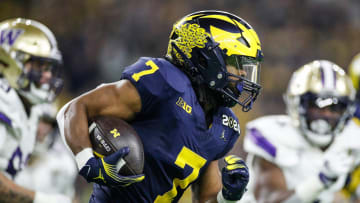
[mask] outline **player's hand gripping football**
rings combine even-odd
[[[118,187],[118,186],[125,187],[130,185],[134,183],[142,181],[145,177],[144,174],[128,176],[123,176],[118,173],[119,169],[117,165],[120,160],[121,163],[122,158],[129,153],[129,147],[125,147],[110,155],[103,158],[97,158],[93,157],[88,160],[84,167],[82,167],[79,173],[89,182],[94,182],[103,185]]]
[[[234,155],[230,155],[224,158],[225,164],[225,165],[221,172],[222,172],[222,179],[223,187],[222,191],[223,197],[227,200],[237,200],[241,199],[242,196],[246,190],[246,187],[248,183],[249,179],[249,173],[248,168],[245,163],[240,157]]]

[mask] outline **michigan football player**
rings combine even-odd
[[[194,201],[201,202],[212,200],[222,202],[234,202],[242,197],[249,178],[247,167],[242,159],[233,155],[225,158],[225,167],[221,170],[222,179],[219,172],[218,160],[225,156],[233,146],[239,136],[240,130],[238,120],[230,107],[240,104],[245,112],[250,110],[260,91],[259,79],[260,63],[262,59],[261,47],[257,34],[249,24],[242,19],[230,13],[219,11],[201,11],[187,15],[174,24],[170,37],[166,58],[158,58],[142,57],[134,64],[126,68],[118,82],[103,85],[75,99],[62,108],[57,117],[61,131],[74,154],[82,176],[89,182],[96,182],[90,202],[177,202],[188,187],[192,187]],[[144,174],[136,176],[122,176],[117,173],[116,163],[129,152],[127,147],[105,158],[97,159],[93,155],[88,132],[88,119],[98,115],[119,117],[129,122],[135,129],[143,142],[145,155]]]

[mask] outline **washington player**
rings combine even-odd
[[[249,176],[246,164],[238,157],[228,155],[225,159],[226,165],[222,170],[222,177],[220,178],[218,160],[228,153],[236,141],[240,132],[238,120],[229,107],[240,104],[244,111],[249,111],[260,90],[258,82],[260,62],[262,58],[261,46],[257,35],[250,25],[240,18],[230,13],[219,11],[199,11],[186,16],[173,25],[166,58],[156,58],[142,57],[134,64],[125,69],[120,81],[110,84],[105,84],[76,98],[61,109],[57,117],[60,129],[74,154],[81,174],[87,181],[96,183],[89,202],[177,202],[185,191],[191,184],[194,202],[204,202],[210,199],[221,202],[232,202],[240,199],[245,190]],[[129,152],[128,148],[124,148],[105,158],[96,158],[93,154],[88,132],[88,119],[98,115],[119,117],[131,123],[143,141],[145,158],[144,173],[136,176],[122,176],[117,173],[116,163]]]
[[[350,120],[354,109],[355,91],[350,79],[340,67],[330,61],[322,60],[317,60],[305,65],[293,73],[284,98],[287,106],[288,115],[275,115],[262,117],[248,123],[246,135],[244,142],[245,150],[249,153],[247,159],[252,174],[247,199],[255,203],[254,197],[258,202],[332,202],[335,194],[345,185],[347,173],[351,171],[359,158],[360,143],[358,142],[359,130],[358,126]]]
[[[356,105],[357,107],[355,113],[354,112],[355,122],[357,122],[360,126],[360,53],[358,53],[358,54],[354,56],[349,66],[349,75],[351,78],[354,86],[357,92],[356,95]]]
[[[349,70],[349,75],[357,92],[356,95],[356,110],[354,114],[353,121],[359,125],[360,127],[360,53],[359,53],[353,57],[349,65],[348,72]],[[346,186],[343,188],[342,193],[345,197],[351,201],[355,201],[360,202],[360,163],[349,175],[349,180]],[[359,129],[358,135],[360,135],[360,131]]]
[[[76,165],[70,152],[65,147],[59,135],[55,117],[57,112],[55,105],[47,104],[41,104],[44,114],[39,118],[35,147],[25,167],[15,178],[15,182],[24,187],[35,190],[48,193],[58,193],[73,198],[75,194],[75,184],[74,184],[77,174]]]
[[[59,68],[62,61],[54,35],[46,26],[36,21],[22,18],[11,19],[0,22],[0,70],[1,74],[0,81],[0,176],[0,202],[32,202],[36,203],[59,202],[71,202],[68,198],[61,195],[52,195],[26,189],[14,183],[13,180],[17,173],[22,169],[33,150],[34,146],[39,117],[43,114],[43,110],[41,106],[36,104],[51,102],[59,92],[62,85],[62,81],[59,77]]]

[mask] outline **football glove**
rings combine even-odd
[[[223,196],[226,200],[230,200],[232,201],[236,200],[240,200],[242,196],[246,190],[246,187],[249,181],[249,173],[248,168],[245,163],[240,157],[234,155],[230,155],[224,158],[225,163],[225,167],[222,170],[222,181],[223,185],[222,192]]]
[[[117,186],[125,187],[130,185],[134,183],[142,181],[145,177],[144,174],[128,176],[123,176],[118,174],[119,168],[118,170],[116,166],[119,161],[123,161],[122,158],[129,153],[129,147],[125,147],[110,155],[103,158],[97,158],[93,157],[89,159],[85,165],[81,169],[79,173],[89,182],[94,182],[98,184],[103,185],[114,187],[119,187]]]

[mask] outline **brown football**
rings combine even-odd
[[[101,117],[97,117],[91,120],[89,126],[89,133],[92,146],[95,156],[100,157],[107,156],[126,146],[129,147],[130,151],[128,155],[124,156],[125,164],[120,168],[119,173],[121,175],[137,175],[143,173],[144,161],[144,151],[142,142],[140,138],[133,127],[125,121],[121,119],[114,117],[103,116]]]

